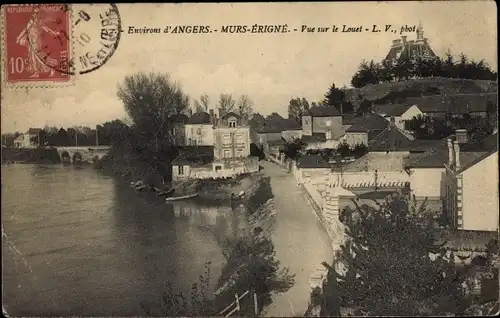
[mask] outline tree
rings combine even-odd
[[[370,101],[366,99],[363,99],[359,106],[358,111],[357,109],[357,114],[360,115],[364,114],[371,113],[373,108],[373,102]]]
[[[141,155],[143,158],[155,171],[159,171],[161,165],[168,165],[173,155],[171,140],[172,123],[170,119],[173,115],[177,115],[183,112],[188,108],[189,102],[189,97],[185,95],[179,83],[174,83],[168,74],[153,73],[138,73],[125,77],[124,82],[118,85],[117,94],[118,98],[123,102],[125,109],[133,122],[138,143],[143,147]]]
[[[194,100],[193,104],[193,108],[195,113],[205,112],[205,108],[201,105],[199,101],[195,100]]]
[[[249,121],[249,124],[253,129],[258,130],[264,127],[264,126],[266,119],[259,113],[254,113],[252,117]]]
[[[237,103],[238,111],[239,115],[248,119],[252,118],[253,112],[253,101],[247,96],[249,95],[241,95]]]
[[[294,98],[290,100],[288,108],[288,118],[296,120],[300,125],[302,122],[302,117],[309,109],[309,105],[308,101],[304,98]]]
[[[222,116],[227,113],[233,111],[234,108],[237,102],[233,99],[231,94],[222,94],[220,95],[219,104],[219,109],[220,111],[219,116]]]
[[[208,112],[209,106],[209,98],[207,94],[205,93],[200,96],[200,102],[203,107],[204,108],[206,112]]]
[[[306,148],[307,144],[300,139],[296,138],[297,139],[294,139],[290,142],[286,142],[284,149],[284,153],[285,157],[296,161],[301,154]]]
[[[465,295],[462,285],[465,279],[455,266],[453,253],[447,252],[443,242],[439,242],[439,230],[435,227],[433,214],[426,209],[425,204],[418,206],[401,193],[389,197],[377,207],[355,205],[354,210],[348,207],[343,210],[340,218],[345,227],[346,238],[336,256],[335,266],[329,268],[330,274],[336,278],[338,286],[338,297],[341,306],[360,309],[368,315],[380,316],[399,315],[442,315],[457,312]],[[323,297],[332,296],[328,294]]]
[[[328,91],[325,95],[324,106],[334,107],[341,113],[348,113],[352,112],[354,108],[352,104],[346,100],[346,87],[340,88],[336,88],[334,82],[330,87]]]
[[[341,155],[341,156],[345,158],[351,154],[351,150],[349,146],[346,142],[343,142],[339,144],[337,148],[337,153]]]

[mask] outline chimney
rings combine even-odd
[[[448,151],[448,165],[451,166],[454,162],[454,152],[453,143],[451,138],[449,138],[447,139]]]
[[[332,139],[331,136],[332,136],[331,131],[327,131],[325,134],[326,141],[327,140],[331,140]]]
[[[464,144],[468,142],[468,137],[467,130],[465,129],[457,129],[455,133],[456,137],[456,139],[457,143],[462,144]]]
[[[223,108],[219,108],[218,111],[218,116],[219,120],[224,114],[223,113]]]
[[[396,39],[397,40],[393,40],[392,43],[392,47],[397,47],[398,45],[398,40]]]
[[[460,168],[460,146],[458,142],[456,140],[454,144],[455,162],[455,169],[457,172]]]
[[[401,36],[403,46],[405,46],[407,41],[407,36]]]
[[[214,111],[215,110],[211,109],[209,111],[210,122],[211,124],[215,124],[215,118]]]

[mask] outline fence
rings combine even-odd
[[[220,316],[228,317],[237,312],[240,312],[241,308],[240,307],[240,300],[244,298],[245,296],[250,295],[250,290],[246,290],[240,297],[236,292],[235,297],[235,301],[234,301],[229,305],[217,314]],[[257,294],[253,292],[254,311],[256,316],[257,314],[258,316],[258,307]]]

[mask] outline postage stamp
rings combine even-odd
[[[67,65],[71,55],[70,24],[70,14],[65,5],[55,4],[41,4],[39,5],[10,5],[4,6],[2,11],[4,28],[3,37],[3,63],[5,80],[7,84],[25,83],[70,82],[70,74],[60,70],[60,65]]]
[[[4,30],[2,37],[3,51],[2,57],[4,70],[3,74],[4,84],[9,87],[30,87],[65,86],[71,83],[75,76],[86,74],[101,68],[112,57],[118,46],[121,33],[121,19],[116,5],[112,4],[76,4],[71,5],[59,4],[33,4],[29,5],[7,5],[2,8],[2,19]]]

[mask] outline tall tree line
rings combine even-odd
[[[400,58],[394,65],[387,60],[377,63],[372,60],[370,62],[364,61],[360,64],[357,71],[353,76],[351,80],[352,86],[356,88],[364,87],[369,84],[376,84],[407,80],[413,78],[427,78],[434,77],[457,78],[477,80],[497,80],[497,72],[493,71],[490,67],[484,60],[476,61],[468,58],[465,54],[461,54],[457,61],[449,51],[444,58],[437,57],[430,59],[415,58],[417,59]]]

